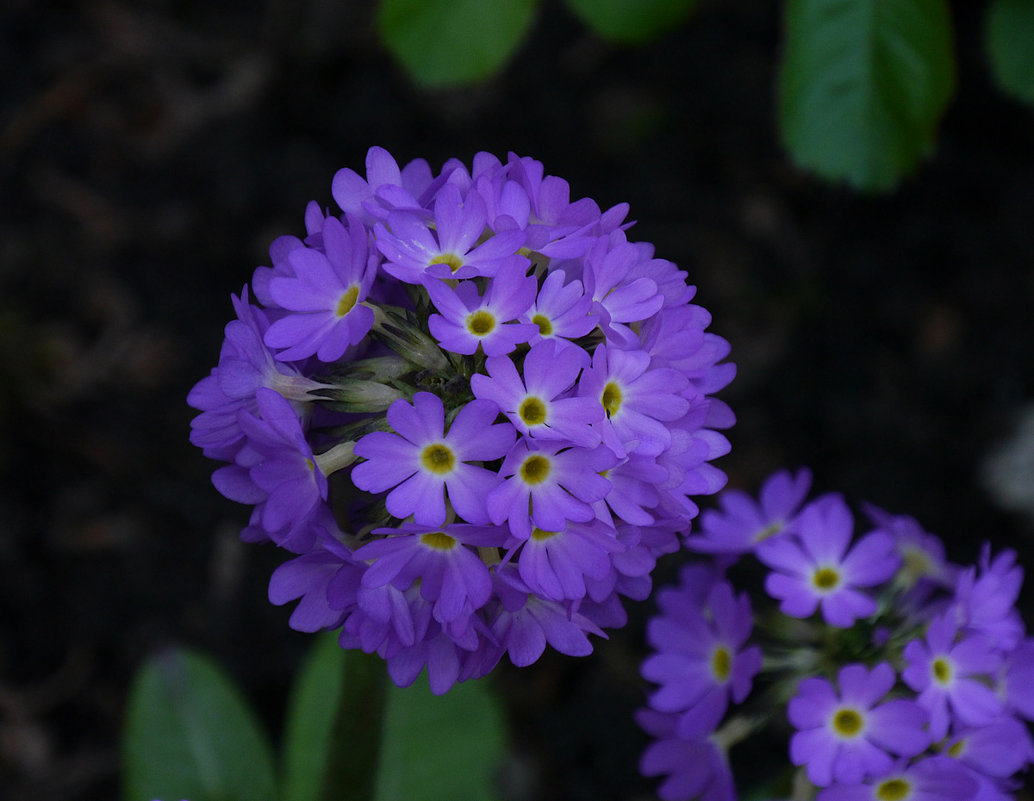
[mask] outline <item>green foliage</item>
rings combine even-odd
[[[288,704],[283,741],[279,794],[272,750],[254,712],[227,676],[205,656],[189,650],[173,650],[158,655],[143,665],[132,686],[124,738],[123,801],[180,801],[371,801],[439,801],[443,798],[495,801],[494,776],[506,749],[506,729],[502,712],[486,681],[459,684],[442,697],[432,695],[423,677],[411,688],[388,687],[385,666],[378,657],[338,648],[336,633],[319,636],[295,677]]]
[[[163,652],[146,663],[134,681],[130,694],[124,742],[124,773],[123,796],[126,801],[149,801],[153,799],[189,799],[193,801],[272,801],[277,796],[271,747],[250,707],[224,673],[205,656],[187,649]]]
[[[845,180],[858,189],[870,190],[889,189],[935,145],[937,125],[954,88],[954,72],[949,11],[943,0],[790,0],[786,9],[787,37],[780,79],[780,124],[783,141],[796,162],[831,180]]]
[[[331,737],[344,688],[346,652],[338,646],[336,632],[318,637],[296,676],[288,702],[281,766],[282,770],[283,801],[319,801],[330,752]]]
[[[998,85],[1005,92],[1029,104],[1034,104],[1034,0],[993,0],[989,7],[986,30],[986,44],[993,74]]]
[[[582,21],[602,36],[622,43],[639,44],[647,42],[675,28],[686,20],[696,5],[697,0],[567,0],[567,4]]]
[[[445,696],[434,696],[422,676],[413,686],[404,689],[389,687],[382,753],[378,777],[376,801],[440,801],[444,799],[494,801],[498,796],[493,785],[493,775],[504,753],[506,740],[503,716],[485,680],[468,682],[454,686]]]
[[[377,21],[379,32],[390,52],[400,61],[412,78],[430,88],[470,83],[485,79],[502,67],[520,44],[534,17],[537,0],[382,0]]]

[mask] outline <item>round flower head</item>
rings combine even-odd
[[[257,267],[250,288],[259,305],[235,299],[239,319],[229,325],[220,365],[194,387],[188,400],[200,411],[191,438],[208,456],[227,463],[213,478],[225,495],[254,507],[243,539],[274,542],[296,553],[269,586],[275,603],[298,600],[292,626],[340,628],[340,645],[381,655],[396,683],[407,684],[426,668],[435,692],[486,673],[505,655],[518,666],[535,662],[547,645],[568,655],[586,655],[604,627],[624,624],[623,598],[646,598],[657,557],[673,551],[697,510],[693,497],[718,491],[726,477],[709,463],[729,450],[719,431],[735,421],[727,407],[712,396],[733,378],[727,342],[706,332],[711,316],[690,302],[695,292],[675,264],[655,257],[652,245],[628,242],[625,204],[603,211],[592,199],[571,197],[569,185],[529,157],[477,154],[469,166],[453,158],[437,172],[420,158],[402,166],[385,150],[370,148],[364,175],[346,167],[334,176],[332,191],[340,212],[313,202],[304,211],[304,231],[276,238],[270,249],[271,267]]]
[[[795,538],[781,537],[760,542],[756,550],[759,560],[773,570],[765,580],[766,591],[781,602],[781,610],[792,617],[808,617],[820,607],[824,619],[833,626],[848,627],[858,618],[867,617],[877,610],[875,601],[857,588],[879,584],[894,574],[898,566],[891,538],[883,532],[873,533],[863,538],[848,550],[854,523],[845,502],[838,496],[826,496],[811,503],[801,512]]]

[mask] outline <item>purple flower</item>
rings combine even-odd
[[[521,321],[535,324],[539,331],[531,340],[532,344],[545,339],[563,342],[585,336],[597,326],[598,315],[591,313],[592,299],[585,294],[581,282],[575,279],[565,285],[566,273],[559,269],[546,276],[532,305],[520,317]]]
[[[604,418],[604,409],[592,398],[566,396],[566,392],[573,386],[588,357],[580,348],[562,348],[549,340],[532,346],[523,361],[523,378],[508,356],[489,357],[484,364],[490,377],[478,374],[471,377],[471,388],[475,396],[493,401],[521,433],[537,439],[550,440],[563,440],[585,447],[594,447],[601,442],[600,433],[591,426]]]
[[[710,510],[703,513],[700,520],[700,534],[686,537],[686,543],[690,548],[703,553],[739,554],[751,551],[759,543],[792,527],[811,485],[811,471],[802,467],[795,475],[785,470],[774,473],[763,483],[758,502],[740,490],[728,490],[719,497],[721,512]]]
[[[477,193],[470,193],[464,199],[455,185],[447,184],[440,190],[434,205],[434,234],[420,215],[402,211],[391,213],[388,218],[389,230],[380,224],[376,229],[377,246],[388,260],[383,267],[385,272],[406,283],[421,284],[427,278],[467,279],[477,277],[492,277],[504,272],[524,272],[528,263],[526,257],[516,254],[524,241],[523,233],[515,230],[499,233],[478,245],[486,224],[485,203]]]
[[[479,295],[477,285],[472,281],[461,281],[454,290],[438,279],[429,279],[425,286],[435,306],[441,314],[432,314],[428,320],[430,332],[443,348],[458,354],[473,355],[480,347],[487,356],[500,356],[508,353],[521,343],[527,342],[537,331],[535,325],[513,322],[528,309],[534,298],[537,285],[533,278],[525,276],[522,270],[508,270],[501,273],[489,283],[483,296]]]
[[[848,550],[853,528],[851,513],[840,495],[821,497],[804,508],[798,520],[796,536],[768,539],[758,544],[756,551],[759,560],[773,570],[766,579],[765,588],[771,596],[781,601],[780,608],[786,615],[802,618],[810,616],[820,606],[825,622],[846,629],[857,619],[867,617],[876,611],[876,601],[856,588],[873,586],[891,578],[900,563],[894,553],[893,542],[887,534],[880,532],[869,534]]]
[[[373,533],[389,535],[385,538],[367,543],[354,552],[355,560],[371,562],[362,578],[362,586],[376,588],[391,582],[404,591],[419,579],[420,596],[433,603],[433,616],[441,623],[454,623],[463,616],[468,617],[485,604],[491,595],[491,579],[487,566],[470,547],[501,547],[503,542],[497,529],[466,525],[451,525],[435,531],[415,524],[405,524],[398,529],[375,529]]]
[[[1010,549],[1001,552],[992,561],[989,544],[985,543],[981,550],[979,565],[962,572],[957,581],[953,611],[956,620],[969,631],[983,634],[1003,650],[1011,650],[1024,635],[1024,627],[1015,606],[1023,580],[1023,570],[1016,563],[1016,552]]]
[[[644,351],[611,349],[601,345],[594,351],[591,368],[583,372],[578,391],[579,395],[596,399],[606,412],[606,419],[598,424],[605,444],[616,454],[621,457],[634,450],[642,454],[657,455],[671,446],[672,433],[667,423],[683,417],[689,409],[689,401],[677,394],[688,386],[688,381],[675,370],[668,368],[650,369],[650,357]]]
[[[324,251],[303,247],[292,250],[287,257],[294,276],[275,276],[270,279],[269,290],[274,301],[282,308],[292,312],[272,323],[265,335],[265,343],[271,347],[284,349],[278,353],[278,359],[288,361],[303,359],[315,354],[322,362],[332,362],[342,356],[347,348],[360,342],[371,329],[375,314],[363,304],[375,277],[377,268],[376,254],[368,254],[367,235],[357,218],[350,216],[348,230],[336,219],[330,216],[322,229]]]
[[[326,478],[317,465],[317,460],[304,436],[299,419],[288,401],[271,389],[260,388],[256,395],[259,417],[244,410],[240,411],[239,422],[248,442],[235,456],[236,464],[218,469],[212,476],[213,483],[227,497],[238,502],[256,504],[263,531],[280,546],[299,552],[309,549],[315,534],[307,526],[326,499],[328,491]]]
[[[644,776],[667,776],[658,789],[658,795],[665,801],[689,801],[694,798],[703,801],[736,801],[735,787],[725,751],[706,731],[690,737],[679,736],[675,730],[678,716],[649,709],[640,709],[635,717],[640,726],[656,739],[641,756],[639,768]]]
[[[806,766],[808,777],[816,785],[824,787],[834,782],[852,784],[888,771],[894,763],[890,755],[914,756],[923,752],[931,741],[925,729],[927,716],[921,707],[912,701],[897,699],[879,703],[895,684],[895,673],[888,663],[880,663],[870,671],[858,664],[846,665],[838,673],[839,694],[825,679],[809,678],[801,682],[796,696],[790,700],[787,710],[790,722],[797,730],[790,741],[790,756],[793,764]]]
[[[609,481],[601,476],[601,472],[613,466],[614,456],[603,445],[591,450],[569,447],[564,442],[535,444],[521,438],[504,458],[500,473],[506,480],[487,495],[486,503],[491,521],[499,526],[506,520],[513,535],[522,541],[531,537],[532,525],[544,531],[559,531],[564,529],[569,521],[587,522],[595,517],[590,504],[603,498],[609,489]]]
[[[444,405],[436,395],[422,391],[414,396],[412,405],[401,399],[394,402],[387,412],[388,422],[397,433],[371,432],[355,443],[355,454],[367,460],[352,469],[352,480],[358,488],[375,493],[393,488],[386,500],[388,511],[400,520],[412,515],[418,525],[439,526],[446,520],[445,491],[453,508],[467,522],[477,524],[488,523],[484,498],[500,482],[496,473],[466,462],[494,460],[506,453],[513,441],[513,428],[506,424],[492,425],[498,410],[493,402],[474,400],[461,409],[446,435],[444,431]]]
[[[659,711],[684,713],[677,729],[681,735],[687,728],[715,729],[725,714],[730,700],[740,704],[750,692],[754,677],[761,668],[762,653],[758,646],[743,648],[752,630],[751,605],[745,593],[736,598],[729,582],[721,581],[712,586],[703,604],[681,597],[677,615],[665,614],[650,620],[647,631],[648,642],[657,651],[645,660],[641,668],[643,677],[662,686],[650,696],[650,705]],[[687,592],[682,588],[662,590],[662,595]]]
[[[945,750],[948,755],[986,776],[1001,779],[1007,778],[1019,772],[1034,760],[1034,744],[1027,726],[1012,717],[1005,716],[985,726],[964,729],[953,732]]]
[[[1002,713],[1002,701],[991,688],[990,678],[995,675],[1001,663],[1001,656],[984,637],[977,635],[959,638],[959,627],[949,616],[940,616],[931,622],[924,639],[911,640],[902,652],[907,665],[901,675],[905,683],[919,694],[918,701],[930,714],[930,731],[935,740],[945,737],[952,720],[964,726],[981,726],[992,722]]]
[[[563,530],[550,532],[534,527],[529,538],[523,541],[520,547],[518,566],[520,576],[531,591],[549,600],[582,599],[586,593],[586,579],[601,580],[613,570],[611,554],[624,550],[613,529],[594,520],[586,523],[569,522]]]
[[[909,765],[903,761],[897,763],[890,769],[863,782],[835,784],[819,792],[817,801],[966,801],[976,798],[978,786],[967,770],[956,761],[944,756],[932,756]]]
[[[717,491],[726,479],[710,462],[728,451],[729,441],[716,432],[735,422],[729,407],[712,397],[734,374],[726,341],[706,332],[711,316],[690,302],[695,291],[675,264],[655,257],[653,245],[627,242],[627,204],[604,211],[590,198],[572,199],[568,184],[531,158],[476,153],[469,166],[450,158],[437,173],[422,159],[400,166],[390,154],[376,146],[367,153],[365,176],[346,168],[333,177],[334,211],[313,200],[304,211],[304,233],[276,237],[270,248],[271,267],[259,267],[240,300],[217,367],[192,390],[188,401],[199,410],[190,439],[208,456],[229,463],[213,476],[223,494],[254,507],[241,539],[274,542],[299,554],[276,572],[269,593],[275,603],[297,602],[291,625],[306,630],[340,626],[339,644],[382,656],[394,681],[405,685],[426,669],[434,692],[488,672],[506,654],[517,665],[531,664],[547,646],[573,656],[592,652],[590,636],[626,622],[622,599],[646,599],[658,556],[679,550],[681,533],[698,511],[692,497]]]

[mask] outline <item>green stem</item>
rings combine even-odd
[[[378,655],[352,650],[347,652],[344,682],[337,705],[337,712],[330,735],[330,755],[325,770],[320,801],[373,801],[375,795],[384,718],[388,676],[384,662]]]

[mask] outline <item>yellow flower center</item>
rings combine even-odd
[[[527,397],[521,404],[518,411],[520,418],[526,425],[531,426],[540,424],[544,422],[546,418],[546,409],[545,405],[539,398],[533,397]]]
[[[531,538],[536,541],[544,541],[550,539],[558,534],[558,532],[550,531],[545,531],[537,527],[534,527],[531,534]]]
[[[484,310],[480,310],[468,315],[466,323],[468,330],[476,336],[482,337],[492,332],[496,325],[496,319],[492,314]]]
[[[943,685],[950,683],[953,675],[952,665],[945,657],[936,657],[931,664],[931,670],[936,681]]]
[[[613,417],[617,413],[621,406],[623,397],[620,387],[614,382],[608,382],[605,386],[601,398],[601,402],[609,417]]]
[[[464,265],[464,263],[461,257],[452,253],[445,253],[437,255],[430,265],[439,264],[444,264],[448,266],[451,272],[455,273],[460,268]]]
[[[440,475],[446,474],[452,471],[455,463],[455,458],[453,452],[446,445],[439,443],[435,443],[424,448],[421,455],[421,462],[424,468],[430,472]]]
[[[725,682],[730,677],[732,658],[728,648],[724,646],[718,646],[713,650],[711,661],[711,671],[713,676],[720,682]]]
[[[837,587],[840,582],[840,575],[834,568],[826,567],[822,567],[814,572],[812,579],[814,586],[821,591],[828,591]]]
[[[541,336],[548,336],[552,334],[553,327],[549,318],[541,314],[537,314],[532,317],[532,323],[537,325]]]
[[[854,737],[860,732],[863,726],[863,718],[856,710],[848,708],[840,708],[833,717],[833,727],[836,733],[844,737]]]
[[[421,543],[426,546],[437,550],[446,551],[453,549],[457,542],[455,538],[443,532],[439,531],[426,533],[421,535]]]
[[[335,313],[337,317],[344,317],[355,307],[359,292],[359,286],[353,284],[340,297]]]
[[[543,456],[538,454],[534,454],[525,459],[520,469],[520,474],[525,483],[532,485],[536,485],[541,483],[546,480],[550,472],[551,465],[549,460]]]
[[[912,796],[912,784],[903,778],[895,778],[882,781],[877,786],[875,796],[878,801],[905,801]]]

